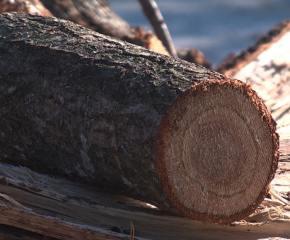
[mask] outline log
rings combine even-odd
[[[151,31],[147,32],[144,28],[140,27],[132,27],[125,21],[115,14],[109,7],[108,3],[104,0],[64,0],[60,1],[54,0],[40,0],[48,10],[52,12],[54,16],[60,18],[74,22],[91,29],[100,33],[120,39],[155,51],[166,55],[170,55],[166,49],[161,42]]]
[[[143,27],[133,27],[114,13],[106,2],[102,0],[64,0],[60,1],[52,0],[40,0],[53,14],[56,17],[71,21],[106,35],[144,47],[155,51],[162,54],[170,55],[160,40],[150,31],[146,32]],[[178,58],[201,65],[207,68],[212,68],[210,61],[206,58],[202,52],[196,49],[176,49]]]
[[[119,39],[124,39],[124,37],[132,38],[133,36],[130,25],[125,21],[115,14],[109,7],[107,1],[103,0],[64,0],[60,1],[56,0],[40,0],[45,7],[52,12],[52,14],[56,17],[74,22],[93,30],[106,35],[112,36]]]
[[[125,41],[150,49],[162,54],[169,55],[162,43],[151,31],[146,32],[143,27],[135,27],[129,26],[129,24],[119,17],[111,10],[106,2],[102,0],[65,0],[61,1],[47,0],[41,0],[41,3],[37,0],[17,0],[13,2],[7,0],[0,4],[0,13],[16,11],[17,12],[22,12],[35,15],[52,16],[49,10],[44,7],[42,3],[55,14],[53,16],[74,22],[98,32]],[[203,54],[203,53],[196,49],[176,49],[178,57],[183,60],[198,64],[211,69],[212,67],[210,62]]]
[[[26,0],[12,0],[14,1],[6,0],[2,0],[0,3],[0,13],[7,12],[17,12],[28,13],[36,15],[48,16],[52,17],[53,16],[50,11],[47,10],[39,0],[30,0],[32,1]]]
[[[270,183],[274,176],[278,161],[278,137],[274,121],[261,100],[249,85],[196,65],[166,56],[102,35],[70,22],[53,18],[10,13],[0,15],[0,56],[1,100],[0,153],[1,161],[29,167],[44,172],[62,175],[76,179],[153,204],[160,208],[169,212],[180,212],[185,215],[200,220],[225,224],[243,218],[253,212],[268,193]]]
[[[176,50],[179,58],[186,61],[201,65],[209,69],[213,69],[212,68],[211,62],[207,59],[205,58],[204,54],[200,51],[196,49],[185,49],[177,48]]]

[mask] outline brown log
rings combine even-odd
[[[106,2],[102,0],[65,0],[61,1],[51,0],[40,0],[56,17],[72,21],[81,25],[89,28],[103,34],[147,48],[166,55],[170,55],[160,40],[150,31],[146,31],[141,27],[132,27],[125,21],[118,16],[111,10]],[[177,49],[177,54],[180,59],[201,65],[207,68],[212,68],[210,61],[206,58],[202,52],[196,49]]]
[[[103,34],[117,38],[155,51],[166,55],[170,55],[166,49],[163,45],[161,41],[151,32],[146,32],[143,28],[139,27],[132,27],[125,21],[115,14],[109,7],[106,1],[102,0],[64,0],[60,1],[54,0],[40,0],[45,6],[48,9],[52,12],[54,16],[60,18],[72,21],[86,27]]]
[[[106,1],[102,0],[66,0],[60,1],[48,0],[50,1],[42,0],[42,3],[38,0],[19,0],[11,1],[5,0],[0,3],[0,13],[9,12],[21,12],[36,15],[48,16],[54,16],[72,21],[103,34],[107,35],[132,43],[158,52],[169,56],[169,54],[164,46],[163,46],[161,41],[151,32],[146,32],[142,27],[130,27],[129,24],[116,15],[109,7]],[[49,10],[53,11],[53,15]]]
[[[39,0],[15,0],[11,1],[7,0],[2,0],[0,3],[0,13],[7,12],[17,12],[28,13],[36,15],[49,16],[53,16],[43,5]]]
[[[170,55],[160,40],[151,31],[147,32],[141,27],[132,27],[125,21],[115,14],[103,0],[65,0],[61,1],[51,0],[40,0],[55,16],[64,19],[69,20],[96,31],[100,33],[114,37],[155,51],[162,54]],[[196,49],[177,49],[177,54],[180,59],[201,65],[207,68],[212,68],[211,63],[206,58],[203,53]]]
[[[14,11],[28,13],[35,15],[50,16],[55,16],[64,19],[69,20],[91,29],[103,34],[111,36],[155,51],[162,54],[169,55],[169,53],[158,38],[150,31],[146,32],[143,27],[132,27],[125,21],[119,17],[111,10],[106,2],[102,0],[65,0],[61,1],[49,0],[40,0],[42,1],[34,0],[16,0],[15,2],[5,1],[0,4],[0,13]],[[211,64],[206,58],[203,53],[196,49],[177,49],[177,54],[180,59],[201,65],[207,68],[212,68]],[[55,14],[53,15],[43,6],[42,3]]]
[[[202,220],[220,223],[227,223],[243,218],[253,212],[265,197],[277,167],[278,155],[278,136],[275,132],[275,122],[260,99],[249,85],[196,65],[168,57],[97,33],[67,21],[28,15],[9,13],[0,16],[0,74],[1,82],[0,89],[1,97],[0,156],[2,161],[23,165],[47,172],[65,175],[154,204],[160,208],[169,211],[179,211],[187,216]]]
[[[68,20],[74,22],[98,32],[106,35],[113,36],[119,39],[123,39],[125,36],[129,37],[133,37],[130,25],[125,21],[116,15],[109,7],[108,3],[104,0],[64,0],[60,1],[56,0],[40,0],[47,9],[51,11],[54,16],[60,18]]]
[[[206,58],[202,52],[196,49],[182,49],[178,48],[177,51],[178,57],[183,60],[201,65],[207,68],[212,69],[212,66],[209,60],[207,59]]]

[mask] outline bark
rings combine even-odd
[[[141,27],[132,27],[125,21],[119,17],[111,10],[106,2],[102,0],[65,0],[61,1],[49,0],[41,0],[41,3],[37,0],[18,0],[14,2],[4,1],[0,6],[0,13],[14,11],[28,13],[35,15],[50,16],[54,16],[74,22],[91,29],[103,34],[117,38],[155,51],[162,54],[169,55],[162,43],[151,31],[147,32]],[[211,64],[206,58],[203,53],[196,49],[177,49],[177,54],[179,58],[187,61],[201,65],[207,68],[212,68]]]
[[[109,7],[106,1],[102,0],[65,0],[61,1],[53,0],[40,0],[45,6],[48,9],[52,12],[54,16],[74,22],[91,29],[100,33],[120,39],[155,51],[166,55],[170,55],[169,54],[166,49],[163,45],[161,41],[151,32],[146,32],[143,28],[139,27],[132,27],[125,21],[115,14]]]
[[[227,223],[245,217],[255,210],[265,197],[277,167],[278,149],[278,137],[275,131],[275,123],[265,107],[250,86],[199,66],[158,54],[91,31],[68,21],[13,13],[0,15],[0,59],[1,97],[0,156],[2,161],[28,166],[35,169],[56,174],[62,174],[154,204],[160,208],[169,211],[179,210],[183,214],[197,219],[221,223]]]
[[[132,27],[125,21],[118,16],[111,10],[106,2],[102,0],[64,0],[60,2],[53,0],[40,0],[56,17],[72,21],[81,25],[89,28],[103,34],[147,48],[162,54],[170,55],[160,40],[151,31],[147,32],[141,27]],[[205,57],[203,53],[196,49],[177,49],[177,54],[180,59],[201,65],[207,68],[212,68],[210,61]]]

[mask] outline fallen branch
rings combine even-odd
[[[139,0],[139,1],[143,8],[143,10],[146,15],[150,21],[156,33],[158,38],[162,41],[163,44],[171,55],[172,56],[177,58],[177,54],[168,29],[164,19],[155,1],[153,0]]]

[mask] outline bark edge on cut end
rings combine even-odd
[[[268,193],[269,185],[275,174],[278,163],[279,136],[276,132],[276,124],[266,107],[251,86],[238,80],[228,79],[221,80],[212,79],[196,83],[182,95],[176,101],[170,108],[159,126],[156,141],[155,166],[163,190],[174,207],[186,216],[199,220],[225,224],[242,219],[253,213]]]

